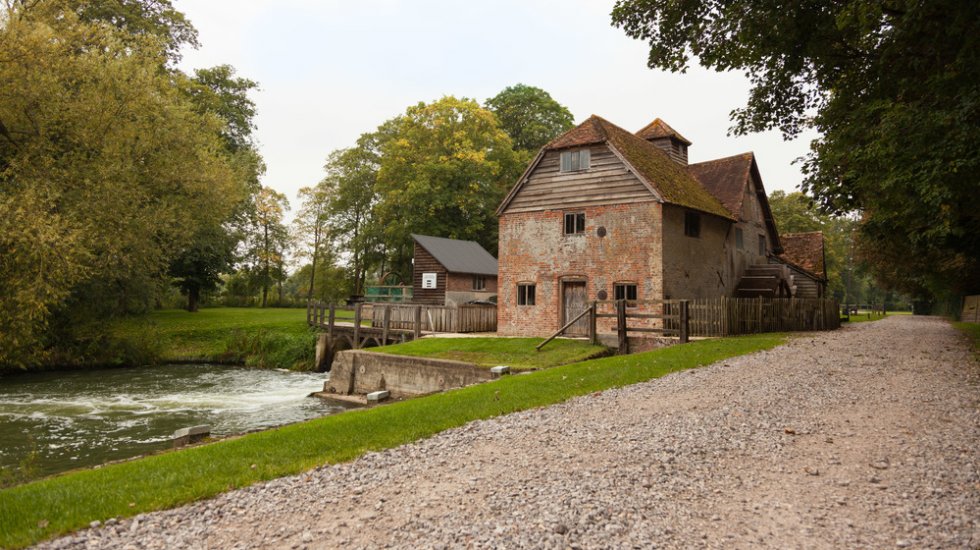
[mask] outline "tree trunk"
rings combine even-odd
[[[269,225],[265,223],[264,230],[264,269],[262,287],[262,296],[261,307],[264,308],[267,306],[267,298],[270,279],[270,256],[271,254],[269,240]]]
[[[200,290],[197,286],[188,289],[188,294],[187,312],[197,312],[199,308],[200,294]]]
[[[319,243],[319,231],[317,231],[314,236],[314,243],[312,261],[312,266],[309,286],[308,295],[308,299],[312,301],[314,294],[314,288],[316,272]]]

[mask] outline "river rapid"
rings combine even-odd
[[[28,456],[34,477],[135,456],[171,447],[172,433],[179,428],[202,424],[210,425],[214,436],[237,434],[268,428],[344,411],[351,406],[307,396],[312,392],[321,390],[326,375],[322,373],[300,373],[227,366],[195,364],[96,370],[16,374],[0,378],[0,467],[17,468]]]

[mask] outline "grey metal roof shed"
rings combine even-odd
[[[475,242],[414,234],[411,234],[414,240],[450,272],[467,274],[496,276],[498,272],[497,260],[479,244]]]

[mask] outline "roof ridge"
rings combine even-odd
[[[673,128],[660,117],[656,117],[654,120],[633,134],[645,140],[666,137],[673,137],[689,146],[693,143]]]
[[[691,167],[711,163],[717,162],[726,161],[738,158],[746,157],[755,158],[754,151],[749,151],[745,152],[732,155],[725,157],[692,163],[687,166]]]

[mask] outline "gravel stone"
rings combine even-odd
[[[942,319],[895,315],[879,322],[855,324],[834,332],[804,334],[775,349],[723,361],[709,367],[673,373],[658,380],[584,396],[556,405],[475,422],[409,445],[367,454],[352,462],[262,483],[177,509],[142,515],[40,544],[41,548],[654,548],[979,548],[980,536],[980,366],[966,340]]]

